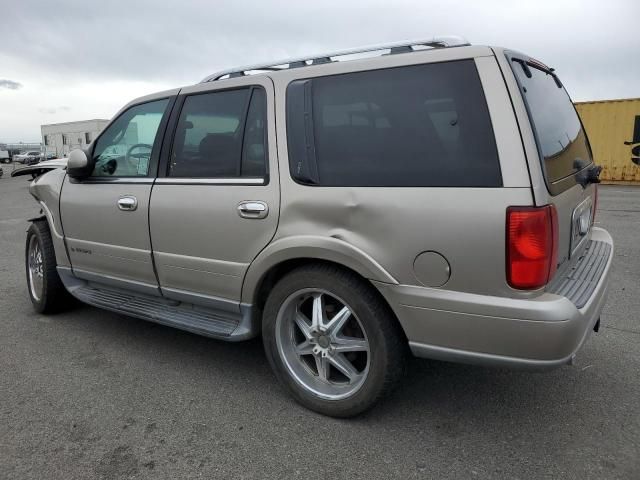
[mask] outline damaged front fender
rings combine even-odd
[[[16,169],[11,173],[11,177],[15,177],[20,176],[29,175],[34,178],[38,177],[43,174],[53,170],[60,169],[65,169],[67,165],[67,159],[66,158],[62,159],[57,159],[45,161],[32,165]]]

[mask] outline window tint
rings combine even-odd
[[[188,96],[182,109],[176,130],[169,172],[170,177],[230,178],[242,176],[263,176],[265,171],[265,99],[263,90],[255,88],[217,92]]]
[[[264,177],[266,173],[266,127],[265,123],[266,115],[266,97],[264,91],[260,89],[254,89],[250,105],[247,116],[242,153],[242,160],[241,175],[244,177]]]
[[[304,183],[332,186],[467,186],[492,187],[502,185],[495,141],[486,103],[474,62],[468,60],[355,73],[296,81],[287,88],[287,121],[290,168],[295,179]]]
[[[151,157],[154,152],[154,145],[158,129],[169,100],[165,99],[134,106],[127,110],[110,125],[99,138],[94,149],[93,154],[95,165],[92,176],[97,177],[111,176],[118,177],[124,177],[147,176]]]
[[[576,172],[575,165],[579,164],[586,166],[591,163],[592,159],[586,136],[577,113],[565,89],[556,81],[552,75],[532,65],[525,67],[518,61],[512,61],[512,66],[521,87],[528,109],[531,122],[534,128],[539,150],[544,162],[544,170],[547,182],[553,183]],[[560,193],[555,191],[551,193]]]

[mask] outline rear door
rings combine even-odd
[[[176,97],[167,96],[136,104],[125,109],[105,130],[97,140],[91,153],[95,161],[95,167],[91,176],[80,181],[66,177],[61,194],[61,214],[66,243],[74,273],[81,278],[109,283],[150,293],[158,293],[158,287],[152,263],[149,233],[148,212],[149,199],[153,182],[156,175],[162,136],[170,109]]]
[[[545,183],[536,196],[536,203],[541,204],[552,203],[557,208],[559,227],[559,239],[558,260],[559,266],[579,254],[587,245],[595,211],[595,186],[587,182],[581,184],[580,180],[588,175],[590,169],[594,167],[591,149],[586,134],[576,110],[568,94],[556,74],[546,66],[538,61],[525,56],[508,54],[508,58],[517,81],[531,125],[539,159],[539,169],[532,169],[532,175],[539,170]]]
[[[279,211],[279,185],[273,116],[273,85],[269,77],[241,78],[197,85],[182,90],[172,121],[173,139],[166,142],[162,152],[166,155],[151,196],[150,211],[150,227],[155,263],[162,294],[167,297],[206,305],[235,309],[239,301],[243,277],[251,261],[269,243],[277,227]]]

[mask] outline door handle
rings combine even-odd
[[[118,208],[123,211],[134,211],[137,209],[138,203],[136,196],[126,195],[128,196],[123,196],[118,199],[117,204]]]
[[[268,214],[268,206],[265,202],[261,201],[243,201],[238,204],[237,209],[239,215],[244,218],[261,219],[265,218]]]

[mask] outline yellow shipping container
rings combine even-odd
[[[610,100],[587,102],[576,102],[576,108],[585,127],[593,151],[595,162],[603,167],[600,178],[604,182],[640,182],[640,167],[632,162],[632,157],[640,157],[640,98],[632,99]]]

